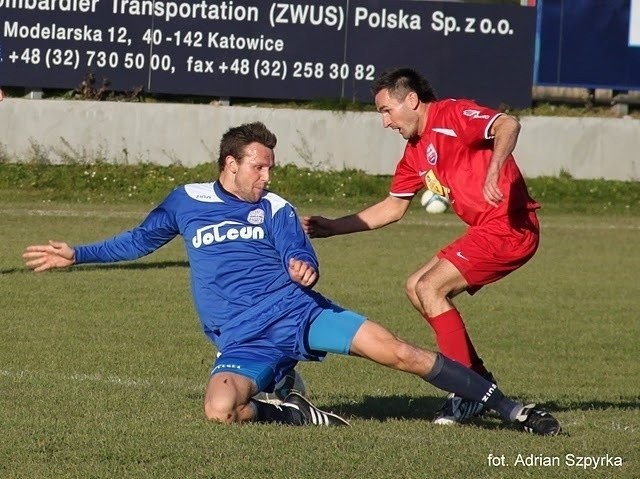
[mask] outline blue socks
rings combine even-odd
[[[487,380],[474,371],[438,353],[433,369],[423,379],[438,388],[453,393],[461,397],[483,403],[488,408],[494,410],[504,419],[513,421],[522,408],[522,404],[513,401],[504,395],[493,382]]]

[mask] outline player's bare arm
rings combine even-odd
[[[490,134],[494,137],[494,142],[493,153],[489,165],[483,189],[483,193],[486,201],[496,207],[505,197],[498,187],[498,181],[501,167],[508,156],[512,153],[515,148],[520,130],[520,124],[514,117],[504,114],[498,117],[493,123],[490,130]]]
[[[25,261],[26,266],[35,271],[33,272],[40,272],[55,268],[63,268],[71,266],[75,263],[75,257],[74,250],[68,244],[63,242],[50,241],[45,245],[31,245],[26,248],[22,256]]]
[[[377,229],[397,221],[403,217],[407,210],[410,204],[410,199],[405,199],[392,196],[388,196],[383,200],[357,213],[339,218],[335,219],[329,219],[319,216],[303,217],[303,228],[308,235],[313,238],[318,238]]]

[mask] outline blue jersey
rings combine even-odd
[[[272,330],[275,322],[289,321],[301,330],[330,303],[321,295],[292,281],[288,273],[288,265],[290,258],[306,261],[318,271],[318,261],[310,241],[302,229],[298,218],[291,204],[276,194],[266,191],[257,203],[246,202],[226,192],[218,182],[185,185],[175,189],[136,227],[104,241],[75,247],[75,263],[98,263],[137,259],[156,250],[178,235],[183,237],[191,271],[191,285],[196,308],[206,335],[222,350],[228,345],[259,339],[265,330]],[[299,359],[310,358],[309,351],[299,351]]]

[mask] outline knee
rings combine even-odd
[[[405,293],[408,298],[411,299],[415,297],[415,291],[417,280],[414,276],[410,276],[405,283]]]
[[[405,293],[408,298],[415,308],[421,309],[422,305],[421,303],[421,299],[418,293],[418,284],[421,278],[415,275],[414,275],[409,277],[405,283]]]
[[[416,280],[414,286],[414,293],[419,300],[423,304],[427,304],[431,303],[436,300],[440,297],[445,297],[446,293],[438,290],[435,285],[433,281],[427,276],[429,275],[424,275]]]
[[[226,404],[226,401],[222,401],[217,398],[212,398],[205,401],[203,407],[205,417],[208,421],[226,424],[231,424],[237,421],[237,413],[232,405]]]

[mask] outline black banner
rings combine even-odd
[[[141,86],[146,92],[302,100],[333,98],[371,102],[370,83],[385,68],[408,65],[424,73],[441,97],[468,97],[494,107],[505,104],[515,107],[530,107],[535,29],[535,9],[523,7],[403,0],[320,0],[289,3],[261,0],[0,0],[0,85],[70,89],[78,86],[88,73],[94,74],[98,85],[107,78],[112,90],[128,91]]]

